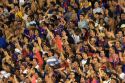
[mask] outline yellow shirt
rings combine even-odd
[[[21,18],[23,18],[23,13],[20,11],[18,11],[18,13],[17,11],[15,15]]]
[[[83,2],[81,4],[80,2],[80,7],[83,7],[84,3],[85,4],[87,3]],[[91,2],[88,2],[88,7],[92,5]]]

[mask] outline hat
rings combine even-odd
[[[21,51],[17,48],[15,48],[15,53],[21,54]]]
[[[122,24],[120,28],[125,28],[125,24]]]

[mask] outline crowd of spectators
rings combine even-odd
[[[125,83],[125,0],[0,0],[0,83]]]

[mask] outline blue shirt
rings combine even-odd
[[[0,37],[0,48],[6,48],[7,44],[6,39],[2,37]]]
[[[78,24],[78,28],[83,29],[81,28],[86,28],[87,29],[88,28],[88,24],[86,20],[82,20],[84,21],[79,21]]]

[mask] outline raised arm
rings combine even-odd
[[[96,47],[94,47],[89,41],[89,37],[88,39],[88,44],[95,52],[97,50]]]

